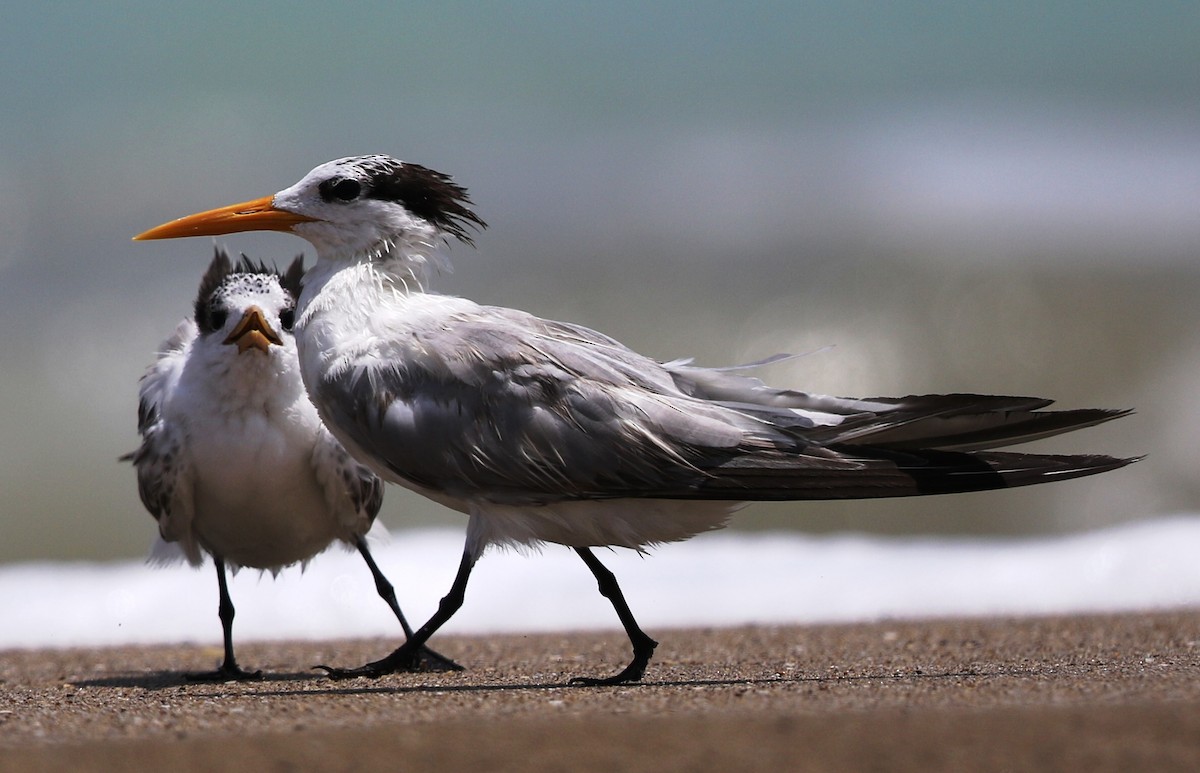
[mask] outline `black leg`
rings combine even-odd
[[[368,548],[366,541],[362,536],[356,540],[356,546],[372,573],[377,591],[382,599],[388,604],[397,618],[407,638],[410,639],[415,635],[399,606],[392,584],[388,581],[379,568]],[[419,654],[421,670],[440,671],[459,671],[464,670],[461,665],[423,645]]]
[[[600,593],[610,600],[622,623],[633,647],[633,658],[629,665],[618,674],[605,678],[588,678],[580,677],[572,679],[570,683],[590,686],[622,684],[641,680],[658,643],[642,631],[635,620],[625,600],[614,575],[596,558],[590,548],[574,548],[596,578]]]
[[[448,593],[443,597],[435,614],[400,647],[384,658],[354,669],[339,669],[321,665],[314,667],[325,671],[332,679],[347,679],[357,677],[377,677],[399,671],[413,671],[418,669],[421,650],[430,637],[461,607],[465,596],[465,591],[475,559],[469,552],[464,552],[457,574]]]
[[[371,554],[364,538],[360,536],[356,541],[356,547],[367,564],[373,576],[378,594],[389,606],[397,618],[407,638],[412,638],[413,632],[398,604],[393,587],[383,574]]]
[[[224,650],[224,661],[220,668],[214,672],[190,673],[186,675],[187,680],[196,681],[258,680],[262,678],[262,671],[246,672],[237,665],[234,655],[232,636],[232,626],[235,615],[235,609],[228,591],[224,560],[213,554],[213,561],[217,574],[219,589],[219,616],[223,628]]]

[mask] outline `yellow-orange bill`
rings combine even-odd
[[[239,354],[243,353],[251,348],[255,348],[263,352],[267,352],[270,345],[282,345],[282,340],[266,320],[261,310],[256,306],[251,306],[223,343],[237,345]]]
[[[149,240],[199,236],[212,236],[258,230],[290,231],[297,223],[311,222],[313,218],[278,209],[273,206],[273,195],[260,198],[183,217],[158,226],[135,236],[133,240]]]

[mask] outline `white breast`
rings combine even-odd
[[[176,535],[182,540],[190,539],[236,565],[273,569],[312,557],[338,538],[352,537],[339,524],[316,474],[312,458],[321,423],[293,367],[281,371],[268,365],[267,358],[254,351],[239,356],[237,372],[222,377],[198,359],[182,374],[175,398],[163,408],[167,418],[185,429],[192,470],[194,511],[187,535]],[[254,358],[256,367],[244,368]]]

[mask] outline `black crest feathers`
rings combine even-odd
[[[366,197],[398,202],[414,214],[432,223],[444,232],[470,245],[474,244],[467,228],[484,229],[487,223],[470,209],[472,202],[466,189],[454,182],[450,176],[417,164],[402,162],[386,157],[372,157],[362,166],[368,175]]]
[[[229,277],[237,274],[274,276],[279,282],[282,288],[291,296],[293,304],[300,294],[302,277],[304,273],[303,255],[298,255],[282,274],[275,266],[261,262],[256,262],[244,255],[235,264],[224,247],[217,245],[215,249],[213,259],[202,278],[193,308],[193,318],[202,331],[210,331],[218,327],[211,318],[213,311],[213,298]]]
[[[228,254],[224,247],[219,245],[215,247],[213,259],[202,278],[196,299],[194,303],[193,317],[201,327],[205,327],[203,321],[206,317],[212,296],[227,276],[233,272],[233,266]]]

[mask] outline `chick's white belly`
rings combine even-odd
[[[194,491],[195,509],[192,526],[197,539],[205,549],[239,565],[256,568],[275,568],[311,558],[340,536],[337,521],[313,472],[311,443],[297,443],[276,430],[260,426],[241,433],[220,433],[223,441],[195,447],[197,477]]]

